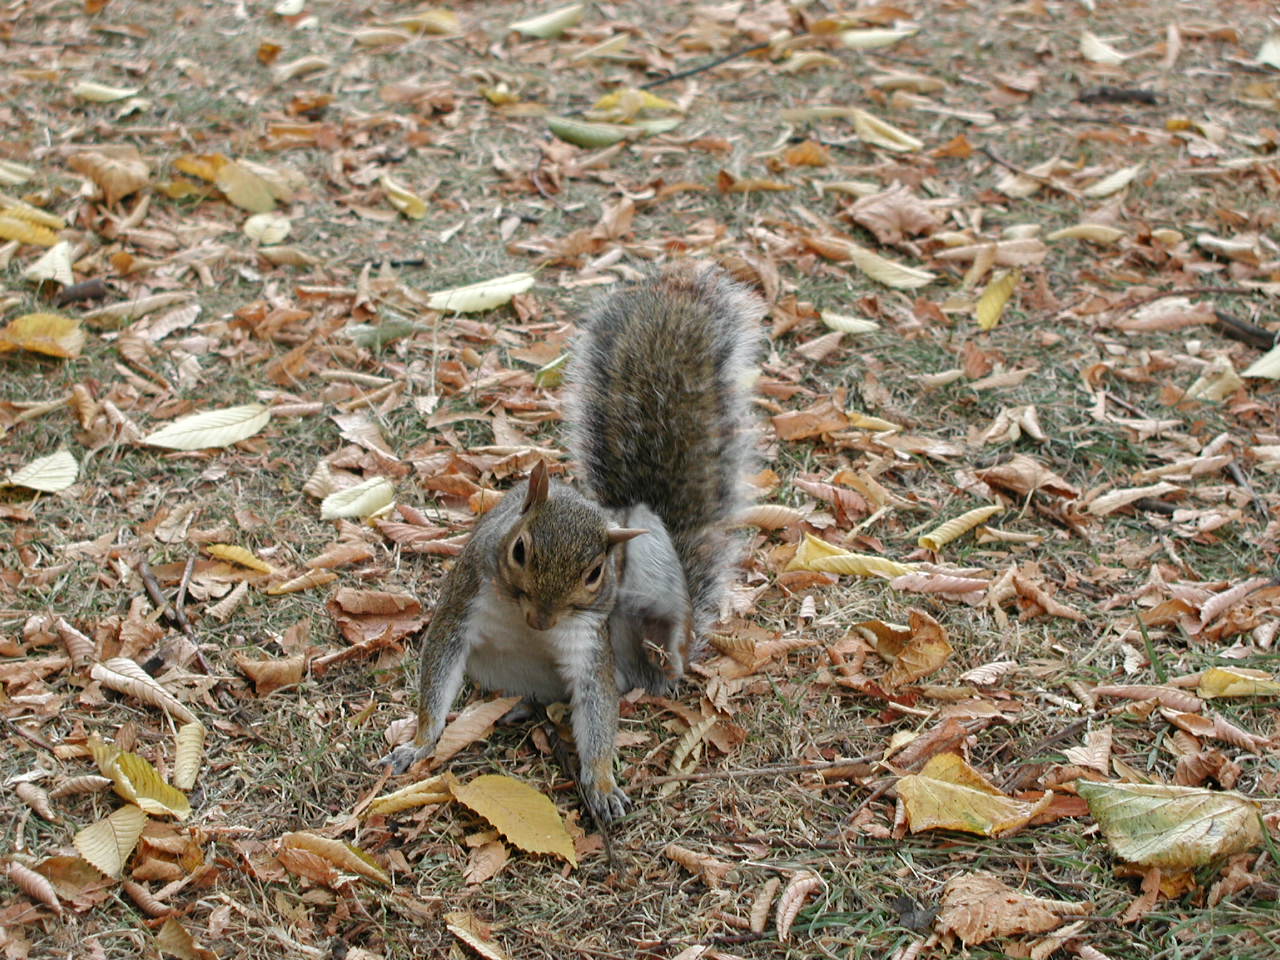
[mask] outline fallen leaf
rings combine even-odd
[[[490,774],[477,777],[467,783],[453,785],[452,790],[455,798],[487,820],[514,845],[527,852],[554,854],[576,867],[577,861],[572,840],[565,828],[559,813],[550,799],[527,784],[502,775]]]

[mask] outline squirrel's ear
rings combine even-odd
[[[533,469],[529,477],[527,495],[521,513],[527,513],[532,507],[542,504],[547,500],[549,488],[549,479],[544,460],[539,460]]]
[[[607,538],[608,542],[611,547],[630,540],[640,535],[649,533],[648,529],[626,528],[615,528],[607,531]]]

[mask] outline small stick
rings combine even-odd
[[[1038,175],[1016,166],[1002,159],[986,146],[981,146],[978,150],[995,163],[1019,175],[1024,176],[1041,184],[1061,192],[1076,199],[1080,198],[1079,192],[1072,189],[1049,178]]]
[[[645,90],[704,72],[743,56],[770,47],[770,42],[764,42],[743,48],[698,66],[664,76],[640,85],[639,89]]]
[[[1236,483],[1249,494],[1254,508],[1264,520],[1269,518],[1269,511],[1265,502],[1249,482],[1242,469],[1236,461],[1232,460],[1227,464],[1227,468]]]
[[[744,769],[699,772],[659,776],[643,781],[647,785],[658,785],[670,782],[715,780],[720,779],[744,779],[763,776],[780,776],[835,769],[878,760],[879,754],[843,760],[814,763],[804,763]]]
[[[146,559],[141,560],[136,568],[142,580],[146,592],[158,610],[181,630],[192,642],[196,660],[201,669],[207,674],[212,673],[211,667],[205,658],[196,641],[195,631],[186,617],[181,607],[195,563],[195,557],[191,556],[187,563],[179,589],[179,598],[176,606],[168,602]]]
[[[1261,350],[1268,350],[1280,341],[1280,335],[1275,334],[1256,324],[1233,316],[1222,311],[1214,310],[1215,324],[1226,337],[1240,341]]]

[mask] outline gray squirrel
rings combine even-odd
[[[481,687],[516,694],[542,704],[568,699],[580,764],[580,787],[596,818],[606,823],[625,813],[630,802],[613,777],[619,694],[638,686],[662,694],[681,676],[707,630],[718,619],[720,603],[741,548],[728,530],[744,499],[745,478],[754,460],[749,385],[759,359],[764,302],[714,265],[687,263],[672,267],[606,297],[586,318],[567,370],[569,449],[579,466],[580,490],[550,479],[542,462],[481,518],[447,577],[433,617],[422,638],[417,735],[380,760],[399,774],[432,752],[466,674]]]

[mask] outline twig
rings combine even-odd
[[[142,579],[145,590],[155,606],[163,616],[179,628],[191,640],[195,658],[204,673],[211,674],[212,670],[199,647],[194,629],[183,612],[182,604],[195,562],[194,556],[188,560],[179,589],[179,598],[175,606],[166,600],[163,591],[145,558],[139,562],[136,569]]]
[[[740,49],[698,66],[664,76],[640,85],[639,89],[645,90],[707,71],[738,58],[771,46],[770,42],[764,42]]]
[[[1270,513],[1266,503],[1250,484],[1242,469],[1236,461],[1228,461],[1227,468],[1235,482],[1250,495],[1253,507],[1264,520],[1269,519]]]
[[[658,785],[671,782],[725,779],[744,779],[766,776],[781,776],[836,769],[870,762],[879,758],[879,753],[851,759],[813,763],[803,763],[744,769],[699,772],[659,776],[644,781],[646,785]]]
[[[1238,318],[1219,310],[1214,310],[1215,325],[1226,337],[1240,341],[1261,350],[1268,350],[1280,341],[1280,333],[1273,333],[1254,323]]]
[[[995,163],[1019,175],[1024,176],[1036,182],[1061,192],[1076,199],[1080,198],[1079,192],[1053,180],[1030,172],[1006,161],[997,155],[989,148],[981,145],[978,150]]]

